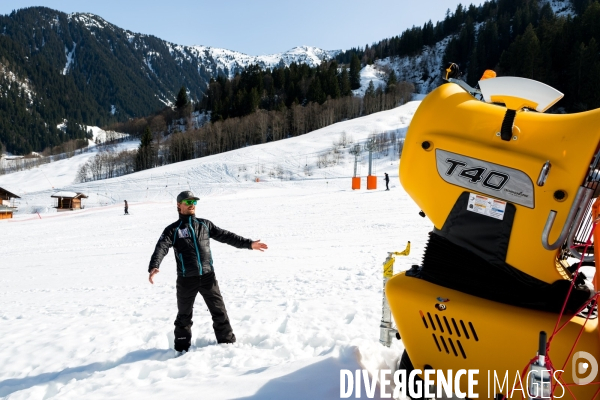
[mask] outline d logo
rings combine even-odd
[[[572,358],[572,370],[573,380],[575,384],[580,385],[585,385],[591,383],[596,377],[598,373],[598,364],[594,356],[584,351],[579,351],[574,354]],[[578,375],[583,375],[588,374],[586,378],[579,378]],[[585,361],[581,360],[584,359]]]

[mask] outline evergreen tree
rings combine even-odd
[[[359,59],[357,55],[353,53],[352,59],[350,65],[350,86],[352,90],[360,89],[360,76],[361,64]]]
[[[591,38],[585,56],[585,60],[588,73],[588,83],[586,86],[586,92],[584,95],[584,100],[587,104],[587,109],[591,109],[600,108],[600,56],[599,45],[595,38]]]
[[[307,99],[310,101],[316,102],[320,104],[324,103],[326,99],[326,95],[322,88],[321,81],[319,76],[315,76],[310,85],[307,95]]]
[[[259,88],[255,87],[253,87],[250,91],[248,95],[247,102],[247,107],[248,114],[255,112],[258,108],[259,103],[260,101],[260,97],[258,92]]]
[[[187,93],[185,86],[182,86],[179,91],[177,97],[175,104],[176,109],[180,112],[180,113],[185,111],[185,110],[189,104]]]
[[[388,93],[392,92],[394,89],[397,83],[397,80],[396,75],[394,70],[392,69],[389,75],[386,83],[386,87],[385,92]]]
[[[366,91],[365,92],[365,97],[371,97],[371,98],[375,96],[375,90],[374,85],[372,79],[369,83],[369,84]]]
[[[153,141],[152,135],[148,126],[147,125],[141,138],[140,144],[138,149],[135,162],[136,166],[136,171],[140,171],[154,167],[154,149],[152,141]]]
[[[351,89],[348,71],[346,67],[344,67],[341,72],[340,76],[339,77],[339,84],[340,92],[341,96],[348,96],[352,94]]]
[[[539,40],[531,24],[529,24],[522,36],[517,37],[514,43],[510,45],[507,51],[505,51],[501,58],[501,64],[508,73],[510,75],[523,77],[531,79],[538,79],[541,72],[541,61],[540,57],[541,53]]]
[[[329,65],[326,78],[327,82],[327,88],[326,95],[330,96],[332,99],[336,99],[341,96],[341,92],[339,84],[337,75],[338,65],[336,61],[332,61]]]
[[[479,81],[480,75],[478,61],[478,56],[477,47],[474,47],[471,53],[468,66],[467,73],[467,83],[474,87],[477,83]]]

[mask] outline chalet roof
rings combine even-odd
[[[0,194],[6,193],[10,197],[17,198],[21,198],[15,194],[12,193],[7,190],[0,187]]]
[[[73,199],[78,198],[87,198],[89,197],[82,193],[63,191],[62,192],[58,192],[53,194],[51,197],[54,198],[69,198]]]

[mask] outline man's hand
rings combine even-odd
[[[260,242],[260,238],[259,240],[253,241],[251,246],[252,250],[258,250],[262,252],[266,249],[268,249],[268,246],[265,244]]]
[[[155,275],[160,272],[159,269],[155,268],[153,269],[152,269],[149,275],[149,281],[152,285],[154,283],[153,280],[154,275]]]

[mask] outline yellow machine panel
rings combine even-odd
[[[426,364],[437,370],[479,369],[477,392],[480,399],[489,399],[487,389],[494,390],[494,371],[502,379],[508,370],[508,382],[512,389],[517,371],[522,371],[535,354],[540,329],[551,333],[557,320],[557,314],[523,309],[482,299],[401,274],[394,275],[386,287],[387,297],[404,344],[415,368],[423,370]],[[569,354],[574,338],[578,335],[585,318],[574,317],[552,343],[554,367],[561,369]],[[575,351],[583,350],[592,354],[600,354],[596,320],[588,321]],[[579,399],[590,399],[597,389],[597,385],[569,387]],[[562,375],[567,383],[572,383],[572,364],[569,359]],[[444,310],[440,311],[436,304],[440,304],[439,298],[446,300]],[[517,391],[513,398],[520,399],[522,393]],[[491,371],[491,383],[487,379],[487,371]],[[563,399],[572,398],[568,392]],[[558,387],[557,398],[562,393]],[[565,317],[562,322],[568,321],[570,317]]]
[[[504,142],[498,135],[506,111],[505,107],[478,101],[456,84],[446,83],[425,98],[415,114],[407,133],[400,166],[400,179],[403,187],[431,220],[436,228],[441,229],[456,200],[462,192],[475,190],[450,184],[443,180],[436,167],[436,150],[439,149],[507,167],[523,172],[531,179],[533,190],[533,208],[518,205],[507,255],[506,262],[522,271],[543,281],[550,283],[562,278],[555,266],[556,251],[548,251],[541,245],[541,235],[550,210],[554,210],[558,213],[549,238],[555,240],[565,222],[576,193],[589,167],[600,140],[600,110],[568,115],[551,115],[534,112],[519,112],[514,120],[513,139]],[[543,166],[548,160],[552,166],[544,186],[537,186],[536,182]],[[559,201],[554,198],[554,193],[560,190],[566,192],[566,199]]]

